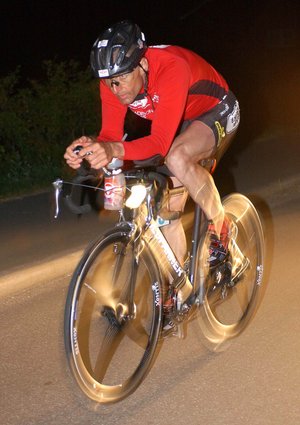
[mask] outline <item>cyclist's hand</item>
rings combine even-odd
[[[111,162],[113,157],[123,158],[125,152],[124,151],[123,142],[101,142],[92,140],[92,143],[86,146],[80,151],[78,155],[85,158],[90,164],[91,168],[98,170],[103,167],[104,167]]]
[[[110,163],[113,157],[113,151],[114,153],[113,145],[116,143],[106,142],[93,141],[88,145],[83,147],[80,151],[78,155],[85,158],[89,163],[92,168],[98,170],[103,167]]]
[[[70,167],[74,169],[78,169],[87,153],[88,149],[85,149],[93,143],[93,139],[89,137],[85,136],[83,136],[78,139],[74,140],[67,148],[65,152],[64,157],[67,163]],[[76,152],[74,152],[74,149],[79,146],[83,147],[82,152],[83,150],[84,154]]]
[[[64,157],[67,163],[70,167],[74,169],[78,169],[84,157],[88,161],[91,167],[92,168],[97,170],[105,166],[110,163],[113,157],[122,158],[124,155],[124,148],[121,142],[101,142],[94,139],[86,136],[82,136],[81,138],[75,140],[66,150]],[[82,149],[80,151],[74,152],[74,149],[78,146],[82,146]]]

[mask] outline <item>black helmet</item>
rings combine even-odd
[[[139,63],[147,48],[144,35],[136,24],[126,20],[113,25],[105,31],[98,37],[93,46],[90,57],[90,64],[95,77],[100,78],[108,78],[132,71]]]

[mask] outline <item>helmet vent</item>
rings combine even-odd
[[[129,21],[122,21],[112,26],[99,37],[94,44],[90,57],[90,64],[95,76],[102,78],[108,78],[132,71],[138,65],[146,50],[145,36],[137,25]]]

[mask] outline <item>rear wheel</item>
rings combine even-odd
[[[85,254],[73,276],[68,293],[65,311],[65,345],[71,369],[82,391],[92,400],[102,403],[116,402],[132,393],[142,381],[150,367],[160,334],[162,309],[161,304],[162,297],[160,276],[156,265],[146,247],[137,253],[136,247],[129,235],[129,230],[114,230],[98,241]]]
[[[198,277],[205,289],[204,301],[200,313],[200,325],[210,347],[214,350],[225,348],[224,343],[242,332],[252,317],[258,304],[260,291],[263,281],[264,247],[263,231],[259,217],[255,208],[249,199],[239,194],[234,194],[225,198],[223,203],[226,214],[235,224],[235,234],[229,248],[232,258],[214,270],[209,269],[207,260],[208,256],[209,236],[206,236],[206,240],[199,248],[199,256]],[[243,263],[240,268],[234,266],[236,257],[238,257],[238,264]]]

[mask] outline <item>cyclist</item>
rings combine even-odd
[[[144,35],[137,25],[129,21],[123,21],[111,26],[100,35],[93,45],[90,58],[91,67],[95,76],[100,79],[100,93],[102,105],[102,128],[97,139],[86,136],[74,140],[66,150],[64,157],[70,167],[77,169],[88,152],[90,153],[86,158],[92,167],[97,169],[108,164],[114,156],[127,160],[141,160],[160,153],[165,159],[165,163],[172,174],[173,186],[184,185],[195,202],[200,204],[210,223],[211,241],[209,262],[213,266],[226,259],[232,227],[230,221],[225,217],[219,194],[212,177],[208,171],[199,164],[200,160],[213,156],[219,160],[226,149],[237,130],[240,118],[238,101],[230,90],[226,81],[212,66],[196,53],[181,47],[168,45],[147,46]],[[141,117],[152,121],[150,134],[129,142],[123,140],[125,116],[128,108]],[[183,262],[186,252],[185,236],[180,218],[162,229],[179,260]],[[170,200],[170,209],[175,211],[182,210],[186,199],[177,196]],[[72,151],[76,145],[83,145],[78,156]]]

